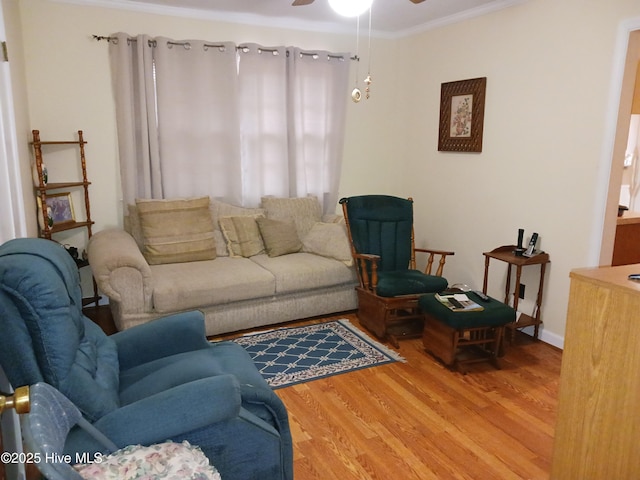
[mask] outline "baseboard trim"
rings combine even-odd
[[[540,328],[539,333],[539,339],[544,342],[562,350],[563,350],[564,346],[564,338],[554,333],[546,331],[544,328]],[[532,337],[533,337],[534,333],[534,326],[524,327],[526,328],[521,329],[522,332]]]

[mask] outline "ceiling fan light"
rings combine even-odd
[[[329,4],[334,11],[339,14],[343,16],[349,17],[353,17],[358,16],[365,12],[371,7],[373,0],[329,0]]]

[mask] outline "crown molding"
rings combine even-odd
[[[354,35],[354,26],[344,22],[317,22],[288,17],[271,17],[255,14],[218,11],[161,5],[127,0],[49,0],[58,3],[73,4],[81,6],[91,6],[161,15],[257,26],[271,28],[328,33],[342,35]],[[372,29],[371,35],[377,38],[390,39],[397,39],[407,37],[488,14],[506,8],[529,1],[530,0],[497,0],[488,4],[452,15],[434,20],[412,28],[393,32]]]

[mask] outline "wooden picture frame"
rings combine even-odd
[[[51,213],[53,220],[53,224],[55,225],[75,222],[75,215],[70,191],[69,192],[59,193],[47,195],[46,200],[47,207],[51,208]]]
[[[486,77],[443,83],[441,85],[441,96],[438,150],[456,152],[482,152],[483,131],[486,85]]]

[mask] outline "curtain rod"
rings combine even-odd
[[[97,41],[101,41],[105,40],[109,42],[113,40],[117,42],[117,37],[94,35],[92,37]],[[186,48],[190,48],[189,42],[168,42],[169,45],[183,46]],[[259,47],[258,51],[277,54],[278,50],[269,48]],[[206,48],[216,48],[221,49],[226,46],[222,44],[206,44],[202,45]],[[244,45],[238,45],[235,50],[246,52],[250,50],[248,46]],[[318,57],[319,53],[309,52],[299,52],[303,56]],[[328,59],[344,59],[343,55],[328,54]],[[360,61],[360,58],[357,54],[349,58],[355,61]],[[149,40],[149,46],[155,46],[156,44],[155,40]],[[138,41],[134,38],[128,38],[128,41]],[[287,55],[289,55],[289,51],[287,49]]]

